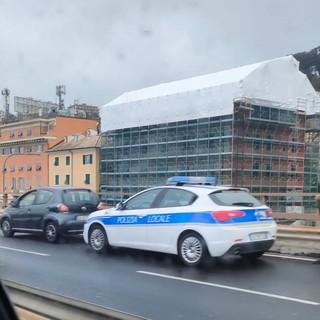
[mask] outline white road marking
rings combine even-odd
[[[12,248],[0,246],[1,249],[3,249],[7,250],[20,252],[25,253],[36,255],[45,256],[50,256],[50,254],[47,254],[36,252],[31,251],[23,250]]]
[[[267,293],[258,291],[251,290],[235,287],[218,284],[206,282],[195,280],[184,278],[167,275],[155,273],[144,271],[137,271],[137,273],[145,274],[147,275],[165,278],[175,280],[181,281],[198,284],[204,285],[230,290],[242,292],[252,294],[264,296],[272,298],[280,299],[290,301],[317,306],[320,305],[320,302],[316,302],[312,301],[289,297],[280,295]]]
[[[263,256],[273,257],[285,259],[297,260],[306,261],[314,262],[318,260],[314,258],[302,257],[290,256],[278,254],[265,253]]]

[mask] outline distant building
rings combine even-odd
[[[101,150],[101,181],[110,192],[122,197],[149,187],[164,184],[167,178],[174,175],[201,176],[215,176],[220,184],[246,187],[255,192],[318,192],[319,144],[315,139],[318,128],[311,124],[315,114],[316,92],[305,75],[299,71],[299,63],[292,56],[288,56],[216,73],[164,84],[125,93],[101,108],[102,145]],[[283,202],[281,210],[291,205]]]
[[[49,181],[48,171],[49,167],[47,151],[55,145],[64,140],[65,135],[74,134],[80,132],[86,132],[90,129],[97,131],[98,121],[94,120],[60,116],[48,118],[38,118],[5,124],[0,126],[1,135],[0,140],[0,163],[2,178],[0,181],[0,192],[13,193],[21,192],[34,187],[48,185]]]
[[[86,132],[67,135],[63,141],[49,150],[48,149],[49,159],[49,186],[70,186],[85,187],[98,192],[100,179],[99,169],[100,157],[100,136],[96,134],[98,131],[88,130]]]

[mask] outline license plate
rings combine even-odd
[[[254,233],[250,234],[250,240],[254,241],[263,240],[267,239],[268,237],[268,233],[266,232],[261,232],[257,233]]]
[[[76,218],[77,221],[85,221],[87,218],[87,216],[85,215],[78,215]]]

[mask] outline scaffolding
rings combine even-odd
[[[318,170],[319,143],[315,143],[315,136],[320,140],[320,114],[313,118],[319,125],[318,131],[307,128],[310,123],[302,101],[295,106],[279,104],[275,102],[253,99],[242,98],[234,100],[234,109],[232,114],[207,118],[194,119],[148,126],[119,129],[105,133],[101,150],[101,179],[109,191],[120,196],[132,194],[152,186],[163,185],[168,177],[175,175],[200,176],[215,176],[220,185],[231,185],[249,188],[254,193],[270,193],[301,192],[305,189],[309,192],[316,192],[318,179],[313,170]],[[311,140],[311,144],[305,144],[306,137]],[[307,171],[308,179],[304,178]]]

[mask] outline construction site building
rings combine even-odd
[[[249,188],[253,193],[318,192],[319,153],[318,132],[312,124],[312,119],[317,119],[316,113],[310,113],[310,97],[314,100],[316,93],[306,76],[299,71],[299,64],[292,56],[288,56],[217,73],[170,83],[126,93],[102,107],[101,114],[101,126],[103,134],[101,152],[101,183],[106,187],[108,204],[112,204],[132,194],[149,187],[163,185],[169,177],[176,175],[191,176],[213,176],[217,178],[218,184],[238,186]],[[282,211],[289,207],[303,207],[297,197],[290,199],[284,198],[278,209]]]

